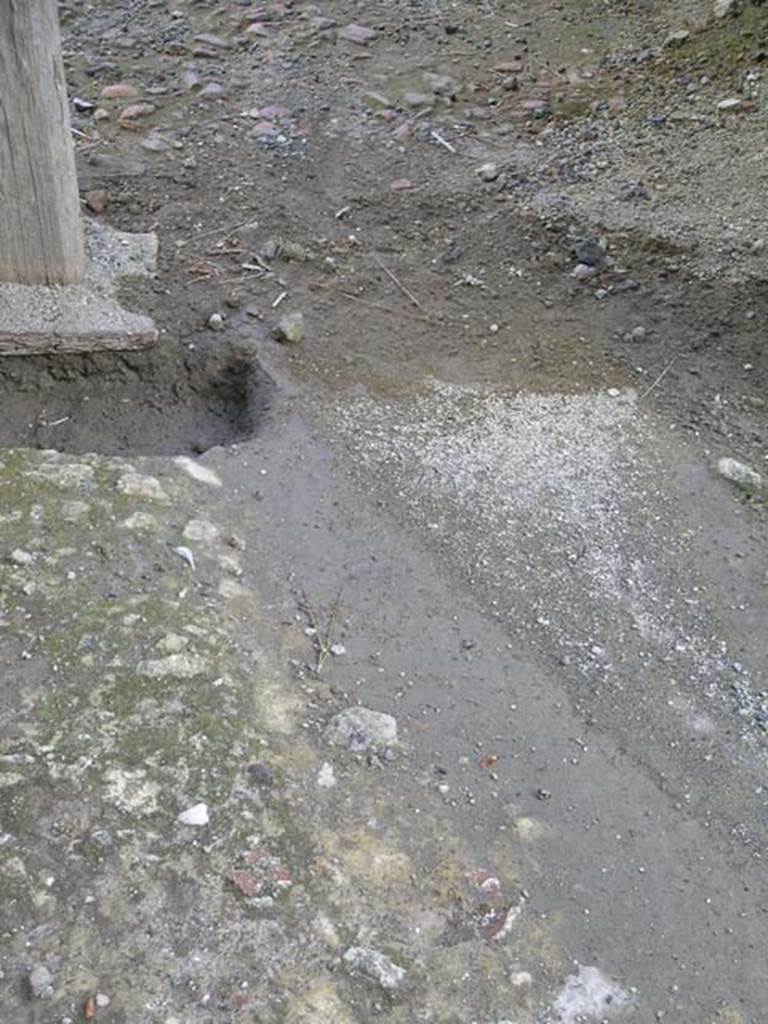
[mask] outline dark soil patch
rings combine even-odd
[[[0,446],[50,449],[73,453],[168,455],[184,453],[198,454],[216,446],[226,445],[253,436],[269,407],[273,384],[255,361],[222,348],[205,352],[170,345],[140,352],[55,356],[11,357],[0,360]]]

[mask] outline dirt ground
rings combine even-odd
[[[762,1024],[766,1017],[766,798],[768,530],[762,486],[736,487],[716,470],[726,456],[768,474],[766,315],[768,109],[764,92],[768,6],[743,2],[719,19],[708,1],[345,0],[329,3],[185,0],[60,3],[84,216],[160,238],[158,278],[126,287],[123,302],[155,318],[161,341],[147,352],[1,360],[0,551],[2,1019],[54,1024],[93,1018],[110,1024],[363,1024],[577,1024],[583,1022]],[[336,716],[359,706],[382,714],[345,733]],[[278,338],[282,317],[302,314],[295,342]]]

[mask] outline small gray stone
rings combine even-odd
[[[715,18],[722,19],[726,17],[731,13],[738,9],[738,0],[714,0],[713,13]]]
[[[269,238],[264,244],[261,249],[260,254],[262,258],[268,261],[271,261],[277,258],[281,250],[281,241],[275,238]]]
[[[576,258],[579,263],[592,267],[600,267],[605,262],[606,254],[606,250],[599,240],[593,237],[587,237],[577,241],[573,247],[573,251]]]
[[[636,326],[631,333],[631,337],[632,341],[641,342],[647,339],[647,331],[645,327],[641,326]]]
[[[202,89],[199,94],[201,98],[213,99],[226,98],[228,94],[226,87],[220,83],[216,82],[208,82]]]
[[[429,72],[425,72],[423,76],[424,82],[430,89],[436,95],[452,97],[456,95],[459,90],[459,86],[455,79],[449,76],[436,74]]]
[[[406,106],[413,108],[428,107],[433,104],[433,96],[417,92],[409,91],[404,93],[403,100]]]
[[[583,263],[578,263],[571,272],[570,276],[577,280],[583,281],[588,279],[596,274],[596,268]]]
[[[400,987],[406,976],[406,971],[394,963],[380,951],[367,947],[351,947],[345,953],[343,958],[348,970],[352,974],[359,974],[389,992],[393,991]]]
[[[498,165],[492,162],[488,162],[483,164],[477,169],[477,173],[482,180],[489,183],[497,180],[500,173]]]
[[[43,965],[37,965],[31,971],[28,977],[28,983],[30,992],[32,997],[40,999],[49,997],[53,994],[54,984],[54,978],[50,971]]]
[[[373,110],[381,110],[393,107],[393,105],[389,98],[375,91],[368,91],[363,94],[363,100],[366,106]]]
[[[324,738],[327,743],[337,746],[342,746],[353,752],[357,753],[384,748],[397,742],[397,724],[395,719],[390,715],[361,707],[351,707],[334,716],[325,729]]]
[[[213,312],[208,319],[208,326],[215,331],[222,331],[225,326],[225,321],[223,316],[217,312]]]
[[[676,48],[681,46],[690,38],[690,32],[686,30],[680,30],[671,33],[664,41],[664,46],[670,48]]]
[[[339,29],[338,36],[341,38],[359,45],[366,45],[375,40],[377,35],[376,31],[366,26],[355,23],[351,23]]]
[[[277,340],[283,343],[294,344],[302,341],[305,336],[305,321],[302,312],[286,313],[275,326],[274,333]]]
[[[30,566],[34,561],[34,557],[31,553],[21,549],[16,549],[9,555],[9,560],[14,564],[21,566]]]
[[[730,457],[723,457],[718,460],[717,468],[720,475],[743,490],[749,493],[760,492],[763,488],[763,476],[753,468]]]

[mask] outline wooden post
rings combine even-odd
[[[82,279],[85,265],[84,244],[67,94],[61,53],[56,0],[0,0],[0,281],[34,284],[74,283]]]

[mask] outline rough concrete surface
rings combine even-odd
[[[116,231],[93,222],[86,226],[86,274],[81,284],[53,286],[0,283],[0,355],[99,351],[105,349],[133,349],[145,347],[157,341],[158,333],[150,317],[124,309],[117,297],[117,288],[122,278],[155,275],[158,241],[155,234],[134,234]]]

